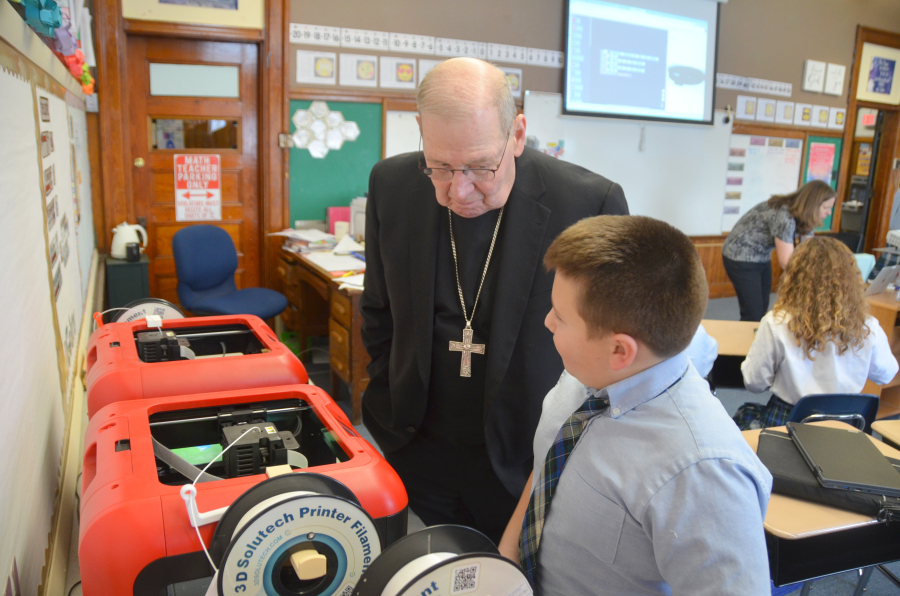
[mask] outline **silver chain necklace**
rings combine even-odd
[[[449,341],[449,351],[461,351],[461,360],[460,377],[471,377],[471,354],[485,354],[485,344],[473,344],[472,341],[474,332],[471,326],[494,248],[505,207],[501,208],[495,227],[489,250],[470,317],[467,312],[460,280],[457,253],[452,222],[452,211],[448,208],[448,213],[450,228],[450,239],[455,268],[456,282],[461,306],[466,325],[463,331],[463,342]]]

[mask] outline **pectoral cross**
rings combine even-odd
[[[485,354],[485,344],[472,344],[473,334],[473,330],[468,324],[463,331],[463,342],[449,341],[449,350],[462,352],[460,374],[461,377],[471,377],[471,354]]]

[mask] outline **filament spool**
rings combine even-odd
[[[477,530],[461,526],[446,525],[430,527],[400,539],[383,552],[365,573],[353,592],[353,596],[420,596],[424,594],[463,594],[474,596],[531,596],[533,592],[527,578],[517,565],[501,556],[492,542]]]
[[[272,478],[257,485],[238,498],[224,515],[214,533],[210,556],[221,562],[214,582],[217,595],[224,596],[237,593],[261,596],[340,596],[351,593],[362,574],[380,553],[381,543],[374,521],[360,506],[358,500],[343,484],[325,476],[309,473],[293,473]]]

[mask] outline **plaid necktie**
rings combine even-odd
[[[608,397],[596,397],[589,393],[589,397],[579,409],[568,418],[561,428],[548,452],[535,488],[532,492],[519,540],[519,553],[521,565],[533,586],[539,545],[544,522],[549,511],[551,501],[567,459],[577,443],[589,419],[606,410],[609,406]]]

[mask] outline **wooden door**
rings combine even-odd
[[[217,225],[229,233],[237,249],[238,263],[235,279],[238,288],[260,286],[261,255],[258,156],[258,49],[255,44],[128,36],[127,100],[129,119],[130,154],[124,163],[132,170],[133,206],[137,221],[145,220],[149,238],[146,252],[150,259],[150,295],[178,303],[176,270],[171,245],[172,236],[181,228],[198,222]],[[175,155],[215,154],[220,156],[221,221],[183,222],[176,220],[174,164]],[[200,70],[226,73],[232,77],[234,92],[222,93],[220,88],[207,93],[206,88],[196,89],[197,79],[185,78],[183,65],[226,67]],[[161,69],[180,69],[163,87],[158,83]],[[151,90],[151,64],[157,77]],[[184,90],[177,85],[178,81],[184,81]]]

